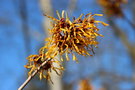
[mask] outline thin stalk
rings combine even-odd
[[[123,14],[123,19],[129,23],[134,30],[135,30],[135,24],[134,24],[124,15]]]
[[[23,90],[26,85],[33,79],[31,78],[35,78],[34,77],[41,69],[47,62],[48,61],[51,59],[47,59],[49,60],[45,60],[33,73],[29,76],[28,77],[24,82],[18,89],[19,90]]]

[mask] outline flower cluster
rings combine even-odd
[[[83,16],[83,14],[82,14],[77,18],[74,17],[72,21],[69,18],[67,14],[63,10],[61,16],[57,10],[57,14],[59,19],[46,15],[44,15],[53,20],[52,27],[52,29],[49,29],[50,37],[49,37],[46,39],[47,43],[39,50],[39,54],[37,55],[31,55],[27,58],[28,60],[28,65],[24,66],[27,68],[31,69],[29,73],[30,76],[34,70],[35,70],[45,61],[47,62],[42,68],[39,72],[40,79],[43,77],[51,81],[50,74],[51,70],[53,70],[59,75],[60,75],[57,70],[61,71],[64,70],[60,63],[63,61],[63,54],[65,54],[66,60],[69,60],[69,58],[68,54],[70,54],[73,56],[73,60],[77,61],[76,55],[74,54],[77,54],[85,56],[90,55],[91,57],[94,52],[93,47],[96,47],[98,44],[97,37],[100,36],[104,36],[98,33],[99,29],[98,27],[97,27],[99,23],[103,24],[104,26],[108,26],[108,24],[104,23],[105,22],[95,20],[94,17],[95,16],[102,16],[102,14],[92,14],[90,13],[84,16],[84,18],[82,18]],[[58,54],[59,55],[61,56],[61,60],[60,61],[55,58]],[[58,67],[56,67],[52,64],[58,64]]]
[[[105,23],[104,22],[95,20],[94,17],[95,16],[102,16],[102,14],[92,14],[90,13],[84,16],[83,20],[82,18],[83,14],[82,14],[77,18],[73,18],[73,21],[72,21],[68,18],[67,13],[66,14],[63,10],[61,17],[60,15],[57,11],[57,14],[59,18],[60,19],[57,19],[47,15],[44,16],[48,16],[46,17],[50,18],[55,22],[52,24],[53,28],[49,30],[52,37],[47,38],[48,42],[46,46],[48,45],[50,49],[48,53],[50,54],[52,51],[54,51],[52,56],[54,56],[56,54],[60,54],[61,57],[64,53],[65,55],[67,60],[69,60],[68,54],[71,54],[73,56],[73,60],[77,60],[75,53],[76,54],[82,55],[84,56],[88,56],[86,55],[92,56],[92,53],[94,53],[93,48],[93,46],[97,46],[98,42],[97,41],[97,37],[100,36],[104,36],[98,33],[99,30],[97,26],[99,22],[105,26],[109,25]],[[60,59],[63,61],[63,58]],[[53,50],[54,48],[56,50]]]
[[[79,90],[94,90],[93,86],[89,84],[89,80],[87,79],[83,79],[85,80],[80,80],[79,85],[80,86]]]
[[[53,83],[50,76],[51,70],[54,70],[55,71],[57,75],[61,75],[61,71],[64,70],[64,69],[60,63],[60,61],[56,59],[49,59],[45,57],[45,53],[44,55],[41,50],[39,50],[39,54],[37,55],[31,55],[27,57],[28,61],[28,64],[23,67],[25,67],[31,70],[28,72],[28,75],[30,75],[40,66],[41,66],[44,61],[46,61],[46,64],[42,66],[39,72],[38,71],[40,79],[45,78]],[[58,67],[56,67],[57,64]],[[54,65],[55,63],[55,67]],[[60,71],[57,71],[58,70]]]
[[[121,5],[122,7],[122,4],[126,4],[127,2],[127,0],[98,0],[98,3],[104,8],[105,12],[108,16],[121,16],[119,17],[123,16]]]

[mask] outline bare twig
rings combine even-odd
[[[135,24],[133,23],[132,23],[124,14],[123,19],[129,23],[134,30],[135,30]]]
[[[111,25],[116,36],[120,37],[121,40],[122,42],[127,47],[127,49],[130,56],[131,56],[133,64],[135,64],[135,48],[134,45],[131,44],[128,40],[128,37],[126,36],[126,33],[122,32],[121,29],[117,27],[113,20],[108,19],[108,20],[111,26]],[[134,65],[133,66],[134,66]]]
[[[22,30],[24,42],[25,50],[26,56],[30,54],[31,48],[30,43],[31,45],[30,35],[29,37],[30,32],[29,34],[28,20],[28,15],[27,11],[28,13],[27,8],[27,0],[20,0],[19,7],[20,5],[19,9],[20,7],[19,12],[20,10],[20,17],[22,20]]]
[[[49,60],[46,60],[33,72],[26,80],[18,89],[19,90],[23,90],[24,87],[29,83],[32,78],[34,78],[34,77],[41,69],[47,62],[48,61],[52,59],[47,59]]]

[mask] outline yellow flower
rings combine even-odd
[[[98,43],[96,39],[97,39],[97,36],[104,36],[98,33],[99,30],[97,26],[99,22],[100,23],[104,25],[104,26],[108,26],[109,25],[101,21],[96,21],[94,18],[94,16],[102,16],[102,14],[92,14],[90,13],[84,16],[84,18],[82,18],[83,14],[82,14],[76,19],[75,17],[72,22],[68,17],[66,12],[65,14],[65,11],[62,11],[62,13],[61,17],[57,10],[57,14],[59,19],[57,19],[53,17],[46,15],[44,16],[46,16],[54,21],[53,25],[52,23],[53,28],[49,30],[52,37],[49,37],[48,40],[49,40],[47,44],[45,46],[50,45],[48,49],[47,55],[49,52],[49,54],[53,52],[53,55],[50,56],[54,56],[54,54],[55,52],[55,55],[60,54],[62,56],[64,54],[66,55],[66,59],[69,60],[68,54],[70,54],[70,52],[73,56],[73,60],[77,60],[75,53],[80,54],[78,55],[88,56],[86,55],[92,56],[93,50],[93,46],[97,46]],[[91,51],[91,55],[90,53]],[[61,60],[63,60],[62,58]]]
[[[89,84],[89,80],[85,79],[84,80],[80,80],[79,85],[80,86],[79,90],[94,90],[93,86]]]
[[[44,15],[51,19],[55,22],[53,23],[52,24],[53,28],[49,30],[51,35],[50,36],[50,37],[46,39],[47,43],[41,49],[40,47],[39,54],[37,55],[31,55],[26,59],[28,59],[28,63],[25,67],[30,69],[28,75],[31,75],[38,67],[42,65],[42,63],[46,61],[45,65],[41,67],[40,71],[38,72],[39,74],[40,80],[43,77],[52,82],[50,75],[51,71],[52,70],[53,70],[59,75],[61,75],[57,72],[60,72],[65,69],[60,64],[62,60],[63,62],[63,54],[65,54],[66,59],[69,60],[70,60],[68,54],[71,54],[74,61],[78,61],[77,60],[76,54],[87,56],[87,55],[92,56],[94,53],[93,47],[98,45],[97,37],[100,36],[104,36],[98,33],[99,30],[101,30],[97,27],[99,23],[100,23],[105,26],[108,26],[108,24],[104,23],[105,22],[95,20],[94,17],[95,16],[102,16],[102,14],[92,14],[90,13],[84,16],[84,18],[82,18],[83,14],[81,14],[78,18],[74,18],[72,22],[68,17],[67,13],[64,12],[66,11],[62,11],[62,15],[61,16],[57,10],[57,14],[59,19],[46,15]],[[57,60],[55,57],[58,55],[60,55],[61,59],[61,61]],[[58,67],[55,67],[54,64],[57,64]]]
[[[121,5],[127,3],[127,0],[98,0],[98,2],[104,9],[105,13],[109,16],[121,16],[119,17],[123,16]]]
[[[64,70],[64,68],[60,65],[60,61],[53,59],[48,60],[45,56],[45,53],[43,56],[41,53],[38,55],[31,55],[27,58],[28,60],[28,64],[23,67],[25,67],[30,69],[29,73],[27,74],[30,75],[34,72],[32,71],[34,71],[46,60],[47,60],[46,64],[42,67],[40,71],[38,72],[39,74],[40,79],[45,78],[53,83],[50,76],[51,70],[53,70],[57,73],[56,74],[60,75],[62,70]],[[54,67],[54,64],[57,64],[58,67]],[[60,71],[57,71],[58,70]]]

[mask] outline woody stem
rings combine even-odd
[[[23,88],[33,79],[31,78],[35,78],[34,77],[41,69],[47,62],[47,61],[51,60],[49,59],[47,60],[46,60],[33,72],[24,82],[18,89],[19,90],[23,90]]]

